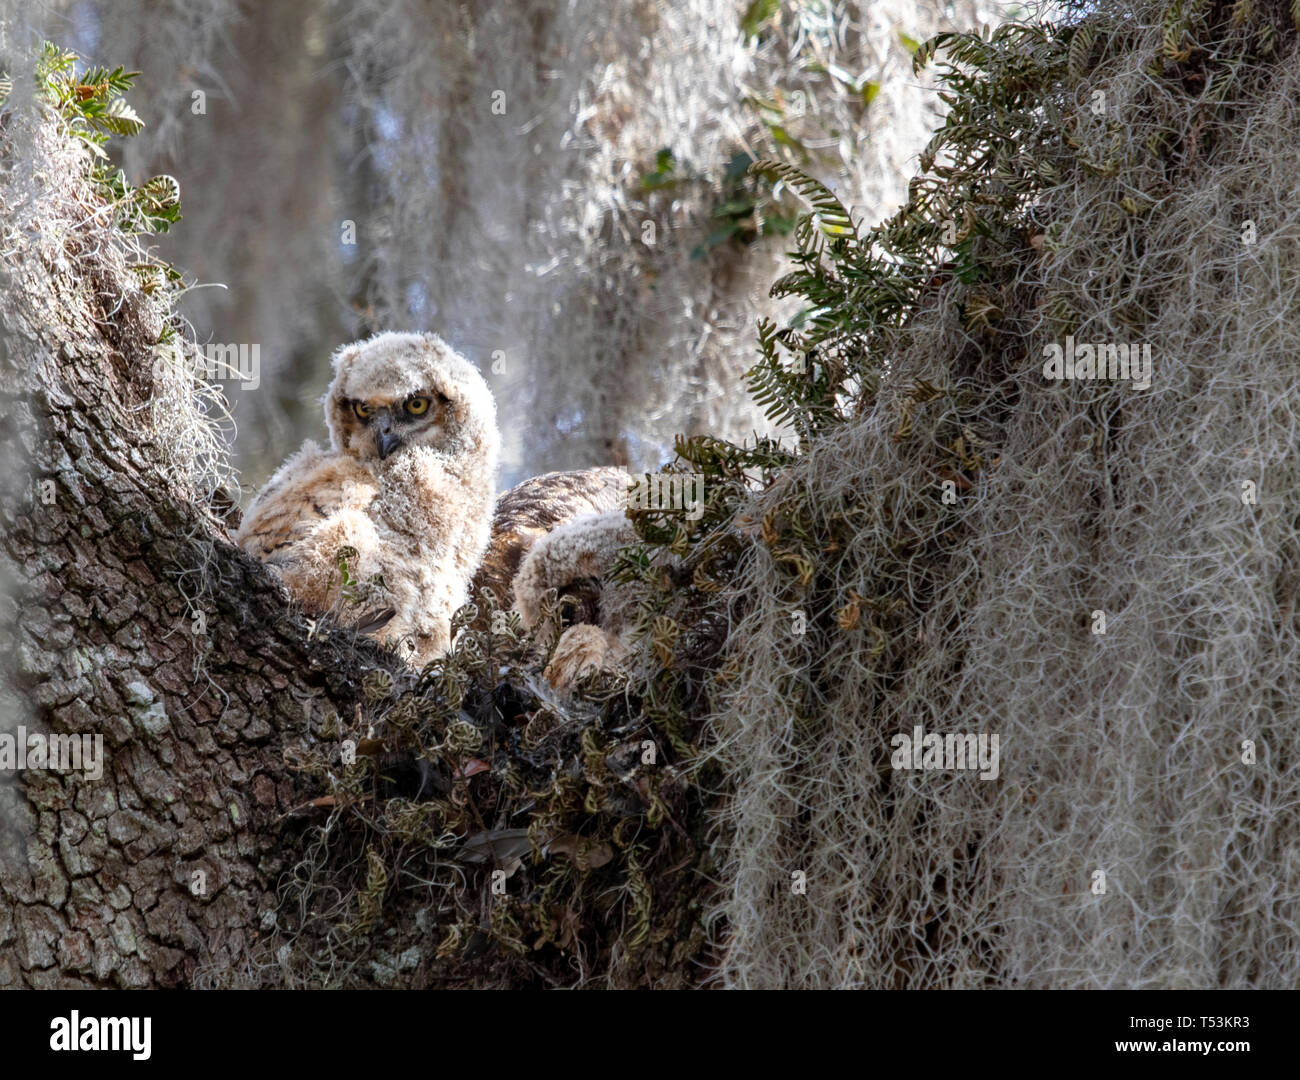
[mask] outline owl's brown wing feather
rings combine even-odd
[[[471,597],[477,597],[481,588],[490,588],[504,609],[512,604],[510,585],[523,558],[536,540],[561,525],[583,514],[604,513],[624,507],[630,478],[624,470],[611,467],[584,470],[552,472],[522,482],[501,495],[497,501],[490,543],[473,583]]]

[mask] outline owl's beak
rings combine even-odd
[[[401,437],[392,430],[390,416],[382,415],[379,419],[376,427],[375,438],[377,452],[380,459],[384,459],[401,445]]]

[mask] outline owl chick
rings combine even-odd
[[[501,608],[510,608],[513,601],[511,585],[526,555],[536,541],[574,519],[626,508],[629,480],[627,472],[619,467],[600,467],[589,469],[546,473],[521,482],[498,497],[489,545],[474,578],[471,596],[477,600],[481,588],[490,588]]]
[[[334,377],[323,401],[332,446],[326,451],[310,440],[281,465],[249,507],[234,538],[240,546],[276,569],[306,612],[331,612],[344,623],[359,624],[381,599],[394,610],[375,636],[400,648],[412,662],[421,663],[446,651],[451,641],[450,616],[465,600],[468,585],[490,538],[499,444],[493,397],[478,371],[434,334],[386,333],[338,349],[333,356]]]
[[[515,606],[526,629],[537,630],[542,624],[543,598],[554,588],[561,602],[561,634],[544,674],[555,688],[566,688],[587,671],[616,668],[628,653],[623,635],[633,619],[632,603],[626,590],[607,579],[619,549],[635,542],[637,535],[623,511],[581,516],[537,539],[524,558],[512,584]]]

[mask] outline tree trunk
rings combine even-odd
[[[103,219],[50,220],[49,194],[28,196],[29,221],[44,227],[42,240],[6,242],[0,337],[5,388],[0,422],[3,615],[0,619],[0,730],[12,751],[20,733],[103,735],[103,777],[35,768],[0,770],[0,985],[36,987],[188,986],[200,971],[246,972],[258,965],[262,986],[280,977],[256,960],[265,914],[274,908],[277,878],[287,866],[283,824],[320,791],[310,789],[286,766],[287,748],[313,740],[309,729],[333,712],[351,718],[361,703],[359,671],[384,659],[374,646],[337,631],[317,635],[287,608],[284,591],[262,567],[231,545],[223,521],[207,507],[177,462],[178,446],[158,430],[153,415],[168,375],[153,362],[164,317],[131,271]],[[16,180],[5,194],[7,212],[19,200]],[[10,181],[19,167],[13,154],[5,167]]]

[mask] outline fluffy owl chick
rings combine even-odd
[[[570,602],[561,606],[561,634],[544,674],[556,689],[567,687],[587,671],[618,667],[627,651],[623,636],[633,614],[627,591],[606,579],[619,549],[636,541],[633,526],[622,511],[601,514],[580,516],[536,540],[524,559],[512,583],[515,607],[525,628],[536,631],[542,623],[543,601],[550,589],[555,589],[559,598]]]
[[[478,371],[434,334],[389,333],[339,348],[333,356],[334,377],[323,403],[332,446],[326,451],[310,440],[281,466],[251,504],[234,539],[243,548],[275,568],[307,612],[334,612],[343,622],[359,623],[364,602],[349,594],[359,587],[378,587],[395,614],[375,634],[421,664],[450,647],[450,616],[466,599],[467,587],[489,540],[500,442],[492,395]],[[345,585],[339,556],[349,548],[345,561],[351,585]]]
[[[537,540],[574,519],[626,508],[629,478],[625,470],[615,467],[600,467],[582,470],[552,472],[525,480],[501,495],[497,501],[490,542],[474,579],[471,596],[477,600],[480,588],[490,588],[501,608],[512,607],[511,584],[526,554]]]

